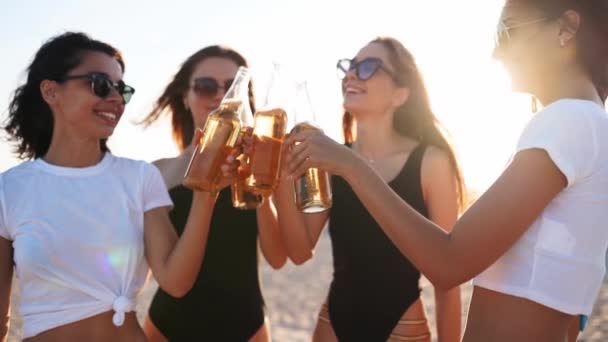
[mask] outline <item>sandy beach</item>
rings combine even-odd
[[[275,342],[306,342],[311,340],[311,335],[315,325],[319,306],[324,301],[332,274],[332,263],[331,246],[327,232],[324,232],[318,244],[315,256],[312,260],[301,266],[295,266],[290,263],[277,272],[263,262],[261,266],[261,280],[267,308],[267,314],[271,322],[272,336]],[[590,318],[588,326],[578,341],[595,342],[608,341],[608,283],[605,283],[595,308],[594,313]],[[434,301],[432,287],[428,281],[423,278],[421,284],[423,291],[422,295],[433,334],[433,341],[436,341],[434,311],[433,305]],[[137,311],[139,319],[143,319],[157,285],[153,280],[147,284],[138,301]],[[21,322],[13,301],[13,312],[8,342],[19,341],[21,334]],[[471,284],[466,284],[461,287],[463,306],[462,312],[464,324],[471,293]],[[13,299],[19,294],[14,290]]]

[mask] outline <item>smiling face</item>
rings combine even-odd
[[[348,71],[342,81],[343,101],[343,106],[346,111],[356,115],[360,115],[366,113],[384,113],[388,111],[393,111],[397,106],[396,97],[400,88],[398,87],[390,73],[394,72],[394,68],[390,63],[387,49],[381,43],[370,43],[360,50],[352,62],[356,64],[369,59],[378,59],[381,63],[382,67],[378,66],[375,72],[366,81],[359,78],[356,71],[352,69]]]
[[[46,80],[41,83],[41,89],[43,97],[53,112],[54,124],[54,129],[65,134],[75,135],[86,139],[95,140],[107,139],[112,134],[124,111],[124,102],[122,97],[114,87],[105,98],[97,96],[92,89],[91,79],[86,77],[78,78],[72,78],[76,76],[95,74],[104,75],[115,83],[122,79],[123,72],[121,66],[115,58],[104,53],[89,51],[82,54],[82,62],[64,76],[69,79],[61,81],[52,81]]]
[[[227,81],[233,80],[237,71],[239,66],[232,59],[221,57],[209,57],[198,63],[190,77],[189,86],[184,95],[184,103],[186,108],[190,109],[192,114],[195,127],[203,127],[210,112],[216,109],[220,103],[227,90],[226,87]],[[207,82],[211,80],[216,81],[219,86],[216,93],[203,93],[197,90],[193,83],[202,79]]]

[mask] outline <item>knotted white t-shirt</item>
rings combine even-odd
[[[144,257],[144,213],[154,208],[172,205],[162,178],[157,168],[145,162],[116,157],[106,152],[102,161],[92,167],[80,168],[61,167],[49,164],[41,159],[25,162],[0,175],[0,237],[12,241],[16,275],[20,293],[19,309],[23,317],[24,338],[33,336],[50,329],[113,310],[113,323],[118,326],[124,323],[125,313],[134,310],[134,299],[144,284],[148,273],[148,266]]]

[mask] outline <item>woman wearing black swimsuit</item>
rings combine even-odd
[[[244,211],[233,208],[229,186],[219,193],[209,228],[203,263],[197,279],[191,291],[184,298],[177,299],[160,290],[154,296],[144,328],[149,341],[250,341],[263,342],[270,341],[270,335],[264,314],[264,304],[260,288],[258,273],[258,239],[263,254],[271,266],[278,269],[284,265],[287,257],[281,239],[271,201],[267,201],[256,211]],[[195,128],[204,126],[208,114],[217,107],[233,79],[239,66],[247,66],[245,59],[234,50],[219,46],[209,46],[198,51],[186,60],[158,100],[154,109],[144,122],[149,124],[157,120],[166,110],[171,116],[173,136],[181,152],[178,157],[158,160],[154,163],[162,173],[174,204],[170,217],[179,234],[183,228],[192,199],[192,191],[180,185],[194,147],[192,143]],[[249,89],[250,107],[255,111],[251,83]]]
[[[412,56],[397,40],[390,38],[378,38],[361,49],[355,58],[338,61],[338,68],[344,76],[342,81],[345,115],[343,120],[346,146],[365,158],[390,186],[398,194],[421,214],[431,219],[446,230],[450,230],[457,217],[464,195],[464,184],[453,152],[440,130],[431,109],[423,81]],[[419,272],[386,236],[343,178],[333,175],[333,207],[328,211],[317,214],[301,214],[293,204],[293,180],[284,176],[276,195],[281,231],[290,258],[299,265],[312,257],[314,247],[328,218],[334,258],[334,277],[330,287],[327,302],[321,309],[314,337],[316,341],[431,341],[431,334],[420,297]],[[456,287],[447,291],[435,289],[438,341],[460,341],[460,290]],[[443,167],[443,173],[438,171],[438,167]]]

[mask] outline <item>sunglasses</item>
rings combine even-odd
[[[127,104],[136,90],[132,87],[127,85],[121,80],[115,83],[106,75],[101,73],[87,73],[89,74],[77,75],[69,75],[64,77],[60,80],[61,82],[75,79],[88,79],[90,82],[92,92],[97,96],[103,99],[107,98],[111,93],[113,89],[116,89],[123,99],[123,104]]]
[[[380,69],[386,72],[389,76],[395,80],[395,77],[392,71],[387,68],[382,60],[374,57],[370,57],[362,60],[358,62],[354,59],[340,59],[336,64],[339,79],[344,79],[349,71],[354,70],[357,78],[363,81],[367,81]]]
[[[219,89],[223,89],[225,93],[231,86],[234,80],[235,79],[229,79],[224,82],[223,86],[219,84],[218,80],[214,78],[208,77],[201,77],[194,79],[192,86],[193,91],[199,96],[206,97],[212,97],[218,95]]]
[[[495,40],[495,47],[505,46],[511,39],[511,30],[543,22],[553,18],[539,18],[541,19],[536,19],[516,24],[509,26],[502,20],[499,21],[494,40]]]

